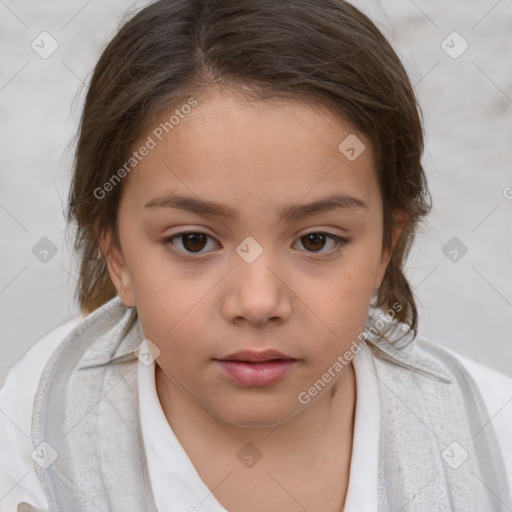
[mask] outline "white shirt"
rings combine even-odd
[[[16,365],[12,367],[0,392],[0,512],[16,512],[17,504],[23,501],[46,510],[48,504],[34,470],[31,455],[33,449],[30,438],[32,405],[40,377],[47,361],[57,346],[81,318],[79,317],[60,326],[38,341]],[[157,394],[155,382],[155,365],[146,366],[139,364],[138,371],[141,426],[149,473],[156,505],[159,511],[188,511],[227,512],[203,482],[166,419]],[[364,347],[353,358],[357,392],[354,433],[349,482],[344,512],[373,512],[378,509],[377,494],[378,443],[380,422],[379,386],[375,371],[372,352]],[[498,372],[466,358],[450,350],[463,364],[475,380],[481,392],[498,439],[505,461],[508,480],[512,487],[512,379]]]

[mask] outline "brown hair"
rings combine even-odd
[[[107,199],[98,200],[92,191],[104,185],[127,160],[135,142],[162,110],[213,87],[228,87],[258,100],[277,97],[310,101],[326,106],[350,122],[355,131],[366,136],[371,143],[383,202],[383,248],[390,249],[394,211],[401,210],[410,216],[397,242],[377,297],[376,307],[388,308],[397,303],[403,306],[394,317],[416,332],[418,316],[414,296],[403,270],[420,219],[430,211],[430,196],[421,162],[424,141],[420,109],[406,71],[392,47],[370,19],[344,0],[159,0],[143,9],[125,23],[103,52],[95,68],[87,94],[80,125],[67,215],[68,223],[77,222],[75,249],[79,257],[80,273],[76,296],[83,313],[89,313],[117,295],[98,244],[100,233],[111,232],[117,245],[117,211],[123,183],[110,190]]]

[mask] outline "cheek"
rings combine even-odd
[[[323,320],[325,335],[323,339],[330,345],[346,345],[351,343],[352,339],[360,333],[365,328],[369,305],[373,290],[367,279],[363,282],[358,280],[353,274],[345,274],[331,282],[329,290],[311,306],[311,310],[318,312],[317,316]]]
[[[321,308],[325,311],[330,311],[334,308],[356,311],[367,306],[371,300],[375,280],[379,270],[380,256],[380,250],[375,243],[360,243],[358,247],[355,247],[345,255],[338,265],[332,267],[332,271],[328,272],[319,280],[310,281],[309,285],[315,288],[315,293],[308,294],[321,304]]]
[[[374,284],[377,273],[378,257],[366,247],[367,250],[355,251],[326,279],[318,280],[311,280],[304,282],[298,295],[309,299],[304,300],[318,325],[316,330],[319,344],[331,357],[333,352],[343,352],[365,329],[370,302],[374,291]]]
[[[163,358],[171,346],[176,357],[189,359],[198,355],[201,344],[195,342],[205,338],[208,326],[213,324],[211,317],[215,306],[208,301],[208,294],[219,278],[213,273],[200,273],[194,265],[186,266],[173,263],[165,247],[155,242],[146,240],[141,236],[138,241],[132,235],[132,240],[127,240],[125,258],[130,274],[130,279],[135,298],[138,315],[144,333],[160,350]]]
[[[213,316],[215,305],[208,301],[207,294],[212,285],[187,284],[176,279],[169,281],[169,286],[162,286],[161,280],[156,283],[157,292],[146,282],[139,286],[137,300],[137,311],[145,336],[151,340],[161,351],[161,357],[165,367],[176,368],[180,371],[184,371],[189,367],[188,362],[197,361],[210,356],[209,352],[213,348],[209,345],[212,335],[210,326],[214,325]]]

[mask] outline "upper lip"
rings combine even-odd
[[[235,361],[258,362],[262,362],[280,359],[281,360],[290,360],[294,359],[276,350],[268,350],[260,351],[244,350],[229,355],[219,360],[227,361],[230,360]]]

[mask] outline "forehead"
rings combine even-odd
[[[304,199],[309,201],[334,193],[345,193],[356,197],[367,203],[370,209],[380,209],[380,197],[371,148],[368,139],[354,131],[348,122],[325,107],[303,101],[278,99],[262,101],[248,101],[225,92],[217,91],[195,99],[198,103],[192,108],[175,105],[160,116],[135,145],[135,150],[151,139],[153,148],[140,161],[123,185],[128,196],[139,206],[164,192],[179,190],[180,194],[216,200],[235,206],[237,211],[242,211],[244,206],[277,208]]]

